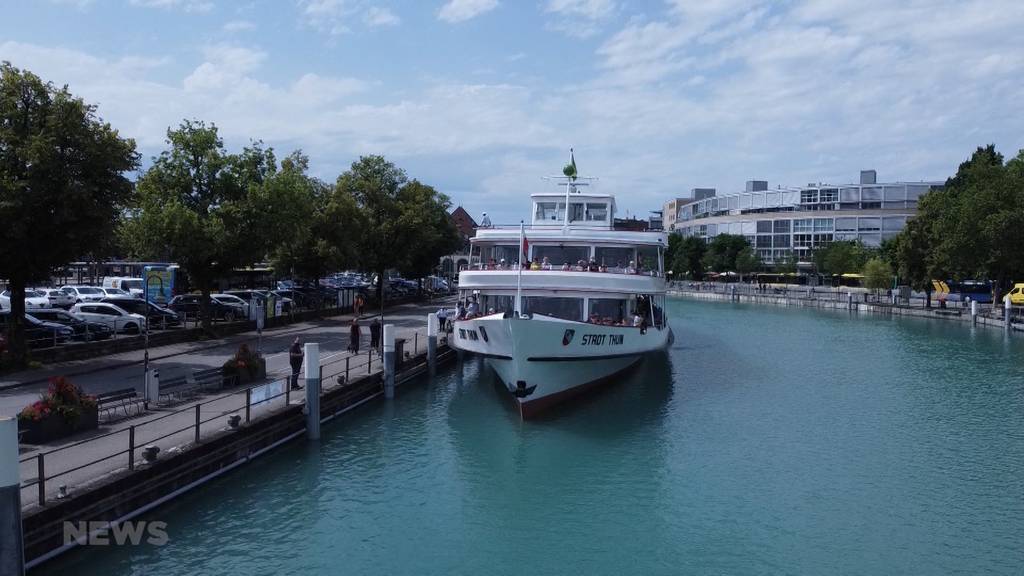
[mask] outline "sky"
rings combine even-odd
[[[529,193],[556,190],[543,176],[559,174],[573,147],[580,175],[598,177],[598,191],[616,194],[620,214],[643,216],[697,186],[736,192],[750,179],[768,180],[770,186],[854,182],[862,169],[877,169],[880,181],[943,180],[978,146],[992,143],[1008,157],[1024,147],[1024,1],[1018,0],[353,0],[1,0],[0,59],[32,71],[97,105],[99,115],[137,143],[146,164],[165,147],[166,130],[187,118],[216,123],[231,151],[259,139],[282,156],[298,148],[307,153],[313,174],[331,182],[361,155],[382,154],[412,176],[439,189],[477,218],[486,210],[496,225],[529,218]]]

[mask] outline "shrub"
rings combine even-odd
[[[19,420],[39,421],[55,413],[59,415],[67,422],[72,425],[76,424],[85,409],[91,409],[96,407],[96,397],[84,393],[81,388],[74,385],[66,377],[60,376],[51,379],[47,392],[37,401],[23,409],[19,414]]]

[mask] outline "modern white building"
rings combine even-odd
[[[810,184],[805,187],[778,187],[770,190],[766,181],[748,181],[744,191],[702,199],[677,207],[675,231],[685,236],[695,236],[706,239],[725,233],[745,236],[758,251],[763,262],[770,264],[783,259],[791,252],[795,252],[801,261],[807,261],[813,249],[839,240],[859,240],[868,247],[879,247],[882,241],[894,237],[916,213],[918,198],[933,188],[943,186],[942,181],[878,183],[874,169],[861,172],[860,183],[842,185]]]

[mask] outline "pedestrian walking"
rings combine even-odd
[[[379,317],[375,317],[369,326],[371,342],[370,340],[370,348],[380,354],[381,325]]]
[[[357,294],[354,300],[354,314],[357,319],[361,316],[364,304],[364,300],[362,294]]]
[[[358,322],[358,318],[353,318],[350,329],[350,338],[349,351],[358,355],[361,335],[361,330]]]
[[[289,350],[289,359],[292,370],[291,383],[291,389],[296,390],[303,388],[298,383],[298,379],[304,357],[304,353],[302,349],[299,337],[296,337]]]

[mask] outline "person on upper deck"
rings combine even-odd
[[[535,261],[534,261],[530,263],[529,268],[531,270],[540,270],[541,266],[539,262]]]
[[[625,271],[626,274],[635,274],[636,272],[636,268],[635,263],[636,262],[631,260]]]
[[[552,266],[547,256],[544,256],[541,264],[541,268],[544,270],[551,270]]]
[[[483,228],[490,228],[493,226],[492,225],[491,221],[486,212],[482,212],[482,219],[480,227]]]

